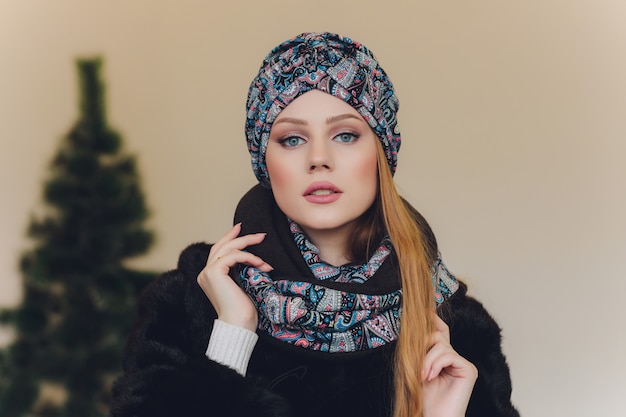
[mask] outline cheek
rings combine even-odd
[[[274,155],[274,157],[270,156],[270,152],[266,158],[267,169],[273,194],[276,201],[279,206],[285,212],[289,205],[293,198],[294,197],[290,197],[296,185],[294,182],[295,175],[294,174],[293,163],[287,158]]]
[[[281,163],[281,158],[270,158],[266,158],[267,170],[273,189],[282,187],[288,185],[290,178],[293,178],[293,174],[290,167],[294,164],[287,164],[284,158],[283,158]]]
[[[364,189],[363,191],[369,194],[375,194],[378,186],[378,174],[376,153],[372,152],[371,154],[360,160],[353,170],[356,178],[359,178],[362,183]]]

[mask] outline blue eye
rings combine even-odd
[[[280,140],[279,142],[282,146],[287,147],[294,147],[299,145],[303,143],[305,141],[301,138],[296,136],[292,136]]]
[[[348,143],[353,142],[360,137],[356,134],[347,132],[345,132],[335,136],[334,140],[335,140],[342,143]]]

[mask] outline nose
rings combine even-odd
[[[320,169],[327,170],[332,170],[334,165],[332,153],[329,142],[322,139],[310,140],[309,155],[309,171],[313,172]]]

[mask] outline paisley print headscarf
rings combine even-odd
[[[270,188],[265,159],[265,154],[271,128],[278,114],[297,97],[313,89],[321,90],[342,100],[355,108],[367,122],[382,143],[391,172],[395,172],[401,140],[396,118],[399,103],[390,80],[369,49],[349,38],[330,33],[303,33],[283,43],[272,50],[264,60],[257,75],[250,85],[247,101],[245,131],[253,169],[256,177],[263,186]]]

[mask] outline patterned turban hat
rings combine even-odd
[[[395,173],[401,140],[396,118],[399,104],[391,82],[369,49],[349,38],[330,33],[304,33],[277,46],[265,58],[257,75],[250,85],[248,94],[245,132],[253,170],[260,183],[266,187],[270,187],[265,157],[271,127],[280,112],[299,96],[313,89],[317,89],[337,97],[355,108],[368,123],[382,143],[391,172]]]

